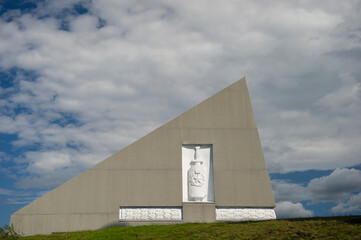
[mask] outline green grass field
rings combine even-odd
[[[258,222],[226,223],[196,224],[162,225],[141,226],[133,227],[113,227],[96,231],[90,231],[67,233],[63,233],[48,235],[42,235],[20,238],[29,240],[48,239],[361,239],[361,216],[349,216],[347,217],[307,218],[303,219],[281,220],[277,220]]]

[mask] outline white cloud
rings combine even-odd
[[[80,1],[46,1],[38,4],[38,8],[30,13],[9,12],[0,21],[0,69],[6,71],[12,68],[23,69],[36,73],[35,79],[24,74],[16,76],[16,85],[5,101],[1,101],[0,132],[18,134],[19,139],[12,143],[22,153],[17,160],[21,165],[18,187],[28,187],[39,186],[43,179],[58,184],[115,152],[246,74],[262,142],[268,164],[275,172],[312,169],[328,169],[347,167],[359,163],[361,140],[357,131],[361,126],[359,69],[354,58],[350,62],[348,54],[361,46],[358,35],[359,15],[355,7],[346,3],[335,1],[325,4],[310,2],[295,3],[291,2],[220,2],[198,1],[186,4],[182,1],[149,1],[145,2],[123,1],[81,1],[89,12],[82,15],[71,14],[64,16],[63,8],[71,8]],[[69,31],[63,31],[60,27],[64,19],[69,23]],[[19,107],[27,109],[20,114],[14,110]],[[99,29],[99,19],[103,19],[105,25]],[[37,150],[25,150],[30,146],[39,146]],[[73,169],[67,174],[62,174],[63,169]],[[10,14],[13,21],[4,21]],[[0,88],[0,94],[8,91]],[[280,199],[286,199],[282,193]]]
[[[323,201],[338,200],[342,200],[348,197],[351,192],[357,191],[361,189],[361,171],[356,169],[336,169],[328,176],[318,178],[311,180],[307,187],[311,195],[313,200]]]
[[[0,195],[10,195],[14,192],[13,191],[8,189],[0,188]]]
[[[285,181],[279,180],[272,180],[271,182],[272,186],[272,190],[273,190],[276,202],[287,201],[300,201],[309,200],[310,198],[307,188],[299,184],[289,183]]]
[[[10,189],[0,188],[0,195],[4,195],[0,198],[0,204],[24,204],[34,200],[34,199],[39,196],[34,196],[32,192],[14,190]]]
[[[351,195],[351,196],[347,201],[340,203],[336,206],[331,209],[333,213],[349,213],[354,212],[360,213],[361,211],[361,193],[357,193],[359,194]]]
[[[356,169],[344,169],[335,169],[330,175],[313,179],[305,186],[301,184],[287,182],[283,180],[272,180],[271,183],[276,202],[283,202],[281,201],[292,202],[305,201],[309,200],[315,203],[318,202],[331,202],[338,203],[337,207],[333,208],[333,211],[338,211],[340,212],[345,209],[357,208],[357,204],[354,203],[359,199],[351,194],[358,191],[361,189],[360,181],[361,183],[361,171]]]
[[[28,169],[29,172],[33,172],[32,168],[33,168],[37,171],[46,171],[48,172],[53,171],[60,168],[60,169],[70,165],[70,159],[69,155],[53,152],[27,152],[26,154],[26,158],[31,162],[30,164],[30,169]]]
[[[283,201],[278,203],[275,209],[276,215],[278,219],[287,218],[298,218],[311,217],[313,216],[313,212],[309,210],[306,210],[301,203],[295,203],[287,201]]]

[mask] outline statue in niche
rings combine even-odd
[[[196,201],[201,201],[206,197],[208,184],[206,184],[206,168],[204,164],[204,161],[201,160],[200,155],[200,146],[195,146],[195,151],[194,158],[190,163],[191,167],[188,171],[188,192],[189,200]]]

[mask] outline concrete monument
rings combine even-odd
[[[260,220],[272,219],[276,218],[274,210],[275,204],[265,163],[245,78],[238,81],[209,98],[86,171],[14,213],[11,217],[11,223],[17,231],[25,235],[48,234],[55,232],[65,232],[97,229],[115,225],[164,224],[191,222],[202,222]]]

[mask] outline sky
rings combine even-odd
[[[231,1],[200,0],[192,1],[63,0],[59,1],[41,0],[0,0],[0,226],[8,224],[12,213],[143,136],[239,79],[246,76],[258,128],[276,202],[276,215],[280,218],[320,216],[355,215],[361,214],[361,17],[361,1],[306,1]]]

